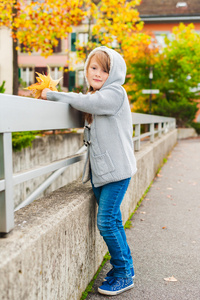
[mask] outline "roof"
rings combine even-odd
[[[140,5],[138,6],[137,7],[137,11],[138,10],[142,19],[145,17],[150,17],[150,18],[159,16],[168,17],[176,16],[178,17],[182,16],[184,17],[189,16],[193,17],[196,16],[200,16],[200,0],[142,0]]]

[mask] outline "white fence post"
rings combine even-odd
[[[13,191],[13,186],[12,153],[12,134],[10,133],[0,133],[0,179],[3,179],[5,183],[4,186],[4,190],[0,191],[0,232],[8,233],[14,226],[14,214]]]
[[[160,138],[162,134],[162,123],[158,123],[158,137]]]
[[[154,123],[151,123],[150,126],[150,142],[152,142],[153,144],[154,140]]]
[[[163,125],[164,131],[163,131],[165,135],[167,132],[167,123],[165,121]]]
[[[135,137],[139,137],[138,138],[135,142],[135,151],[139,151],[140,149],[140,129],[141,131],[140,126],[141,128],[140,124],[136,124],[135,127]]]

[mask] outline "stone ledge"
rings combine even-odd
[[[193,137],[197,137],[198,136],[194,128],[178,128],[178,139],[184,139]]]
[[[70,300],[78,300],[99,267],[105,254],[107,249],[96,227],[96,218],[97,208],[90,184],[84,185],[78,180],[34,202],[30,205],[16,212],[15,217],[15,227],[13,231],[5,237],[0,239],[0,279],[1,300],[17,300],[21,299],[28,300],[42,299],[55,300],[65,299]],[[174,130],[152,143],[147,143],[136,155],[138,170],[137,174],[132,178],[130,185],[122,205],[122,211],[124,223],[133,211],[136,205],[154,177],[163,160],[172,149],[177,141],[177,130]]]

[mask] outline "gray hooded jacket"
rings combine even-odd
[[[131,112],[126,92],[121,85],[124,83],[126,74],[126,65],[124,60],[120,54],[113,50],[104,46],[102,46],[93,50],[90,54],[85,65],[85,70],[90,56],[97,50],[101,50],[107,52],[111,60],[110,70],[108,78],[100,90],[92,94],[87,94],[47,92],[47,100],[66,102],[76,109],[93,115],[93,121],[89,129],[86,127],[84,135],[88,142],[88,150],[83,175],[83,183],[87,182],[90,177],[89,167],[91,168],[93,185],[97,187],[113,182],[122,180],[130,177],[137,172],[132,139],[133,130]]]

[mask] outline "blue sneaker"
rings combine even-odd
[[[133,288],[134,285],[133,280],[130,276],[130,278],[119,278],[111,277],[113,278],[106,280],[108,281],[103,282],[102,287],[101,285],[98,289],[98,292],[101,294],[115,296],[113,295],[117,295],[130,289]]]
[[[108,281],[107,280],[114,277],[114,268],[113,268],[106,274],[106,278],[105,276],[104,281]],[[132,279],[136,278],[135,277],[134,269],[132,266],[131,271]]]

